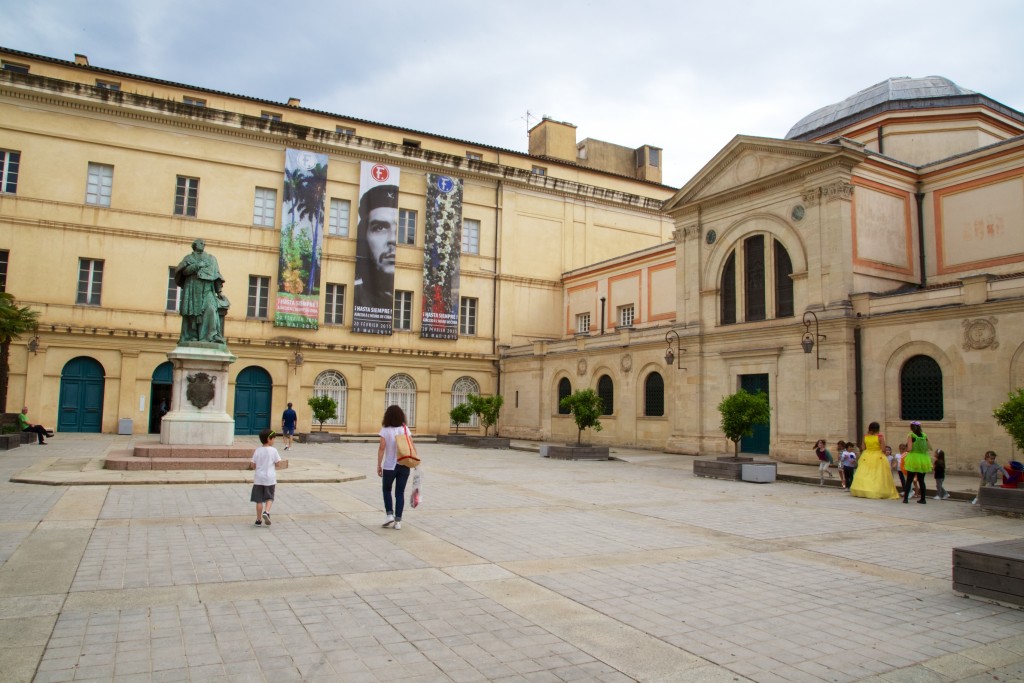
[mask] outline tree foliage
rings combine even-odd
[[[752,394],[740,388],[737,393],[727,396],[719,403],[718,408],[721,415],[721,427],[727,438],[734,442],[734,452],[738,457],[739,449],[739,441],[745,436],[752,436],[754,426],[768,423],[770,419],[770,408],[767,395],[762,392]]]
[[[582,431],[591,427],[595,431],[602,431],[600,418],[603,408],[603,402],[599,395],[592,389],[588,389],[578,390],[569,396],[562,398],[559,404],[562,409],[570,411],[578,428],[578,436],[577,445],[582,445]]]
[[[995,420],[1012,438],[1018,450],[1024,450],[1024,388],[1020,388],[1015,392],[1010,393],[1007,401],[1000,405],[993,413]]]
[[[6,412],[7,395],[8,391],[10,346],[13,340],[20,338],[20,335],[34,330],[38,323],[39,312],[32,311],[29,307],[19,307],[13,295],[5,292],[0,292],[0,412]]]
[[[469,394],[467,397],[467,403],[472,407],[472,412],[478,416],[481,424],[485,430],[484,437],[488,436],[490,427],[495,426],[498,420],[501,408],[504,400],[501,395],[497,395],[485,397]]]
[[[336,401],[332,397],[325,395],[311,396],[307,401],[313,412],[313,418],[320,423],[320,430],[322,433],[324,423],[328,420],[332,419],[336,416],[338,406]]]
[[[449,417],[456,427],[456,434],[459,434],[459,425],[469,423],[474,413],[473,407],[468,403],[462,403],[452,408],[449,412]]]

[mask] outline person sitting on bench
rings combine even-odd
[[[44,428],[42,425],[30,423],[27,418],[28,408],[24,406],[18,417],[21,431],[26,432],[32,432],[36,433],[38,440],[38,444],[45,445],[44,436],[49,437],[53,437],[54,433]]]

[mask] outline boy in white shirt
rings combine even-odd
[[[281,461],[281,456],[273,445],[276,434],[272,429],[266,429],[259,433],[259,438],[262,445],[254,451],[249,467],[255,471],[251,495],[251,502],[255,502],[257,518],[255,522],[255,526],[271,525],[270,510],[274,499],[276,486],[276,471]]]

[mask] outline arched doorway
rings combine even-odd
[[[235,396],[234,409],[235,435],[248,435],[257,434],[262,430],[270,426],[270,412],[272,393],[272,381],[268,372],[259,366],[250,366],[240,372],[235,383]]]
[[[173,366],[171,362],[164,362],[155,369],[152,376],[151,387],[149,433],[160,433],[160,422],[162,417],[169,409],[171,404],[173,381]]]
[[[57,430],[61,432],[78,432],[97,433],[101,432],[102,426],[104,392],[104,369],[100,363],[90,357],[75,357],[64,366],[61,376]]]

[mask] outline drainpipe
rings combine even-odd
[[[492,288],[493,311],[492,318],[492,353],[495,357],[495,363],[497,375],[496,386],[496,394],[501,395],[501,365],[498,356],[497,323],[499,315],[498,288],[498,277],[500,270],[499,261],[500,255],[501,221],[501,203],[502,181],[498,180],[496,185],[495,204],[495,236],[494,259],[494,276]]]
[[[879,126],[877,135],[877,139],[878,153],[880,154],[884,154],[883,137],[884,126]]]
[[[917,213],[919,252],[920,282],[920,287],[924,288],[927,284],[926,279],[926,266],[924,218],[924,205],[925,193],[920,191],[921,183],[917,182],[918,190],[915,194],[917,202]]]
[[[600,300],[601,305],[600,318],[600,333],[602,336],[605,332],[605,309],[606,297],[601,297]]]
[[[861,329],[859,325],[854,328],[854,360],[855,382],[855,406],[856,434],[857,444],[863,443],[863,436],[862,431],[864,423],[863,390],[862,342],[861,335]]]

